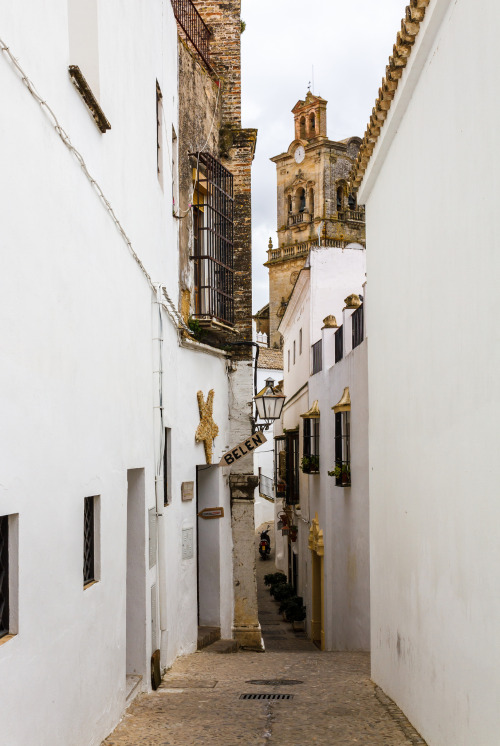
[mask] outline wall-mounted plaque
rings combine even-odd
[[[194,481],[190,481],[186,482],[181,482],[181,491],[182,501],[191,501],[194,497]]]

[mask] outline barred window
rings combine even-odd
[[[233,192],[233,176],[220,162],[208,153],[201,152],[191,155],[196,157],[196,168],[193,207],[194,252],[190,259],[194,259],[195,277],[195,317],[215,320],[232,325],[234,321],[234,309],[233,216],[234,205]]]
[[[335,467],[334,474],[336,478],[336,486],[347,487],[351,485],[350,443],[350,411],[335,412]]]
[[[94,529],[94,497],[86,497],[84,500],[84,541],[83,574],[83,582],[84,586],[95,580],[95,552]]]
[[[316,418],[305,418],[303,421],[303,457],[301,463],[303,473],[319,473],[319,427],[320,421],[317,416]]]

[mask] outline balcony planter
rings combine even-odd
[[[337,486],[347,487],[351,485],[351,478],[350,463],[338,463],[332,471],[328,471],[328,475],[336,478],[337,482]]]
[[[303,456],[301,460],[301,468],[303,473],[310,474],[319,473],[319,456],[315,455],[309,456]]]

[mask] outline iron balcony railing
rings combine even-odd
[[[312,345],[312,374],[314,375],[322,370],[322,340],[320,340]]]
[[[352,317],[352,347],[353,349],[359,345],[360,345],[364,338],[363,307],[363,303],[353,312]]]
[[[335,363],[337,363],[343,359],[343,326],[341,325],[335,334],[334,340],[335,344]]]
[[[210,36],[210,32],[197,10],[192,0],[171,0],[174,13],[177,22],[185,34],[187,38],[196,50],[208,68],[211,69],[210,62],[210,47],[209,42]]]

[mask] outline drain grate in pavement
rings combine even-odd
[[[272,693],[260,693],[256,694],[248,693],[246,694],[241,694],[239,698],[241,700],[289,700],[293,699],[294,695],[290,694]]]
[[[264,686],[275,686],[296,685],[304,683],[300,680],[286,679],[276,679],[274,680],[250,680],[246,682],[250,684]]]

